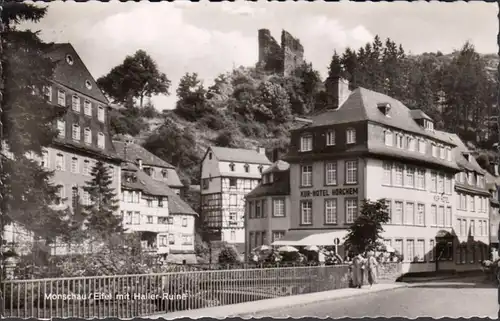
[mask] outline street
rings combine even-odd
[[[330,317],[334,318],[347,317],[357,318],[366,317],[404,317],[408,318],[423,317],[432,317],[436,318],[445,317],[457,318],[462,317],[484,317],[497,318],[497,290],[490,286],[479,283],[455,281],[436,281],[423,284],[414,284],[410,287],[369,294],[369,288],[363,289],[367,294],[349,298],[326,301],[283,309],[267,311],[249,315],[241,315],[242,318],[249,317],[302,317],[306,316],[315,317]]]

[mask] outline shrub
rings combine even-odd
[[[239,262],[239,255],[235,247],[230,245],[225,245],[221,250],[218,257],[219,263],[224,264],[234,264]]]

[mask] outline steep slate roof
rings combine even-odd
[[[420,109],[416,109],[414,110],[410,110],[410,113],[413,119],[425,119],[433,121],[431,120],[433,119],[426,114]]]
[[[289,165],[286,161],[279,160],[271,165],[267,170],[263,172],[263,175],[271,173],[280,173],[275,177],[279,179],[269,184],[260,184],[245,196],[247,198],[253,198],[267,196],[290,195]]]
[[[152,153],[148,151],[143,147],[137,144],[133,143],[128,143],[125,154],[125,142],[119,141],[113,141],[117,154],[124,159],[130,162],[136,162],[140,158],[144,165],[175,169],[175,167]]]
[[[87,68],[74,48],[70,43],[58,43],[54,44],[48,45],[46,51],[48,57],[57,62],[54,72],[53,78],[56,82],[101,102],[106,105],[110,103],[99,88],[94,78]],[[66,61],[66,56],[69,54],[73,59],[73,64],[69,65]],[[89,80],[92,85],[91,89],[88,89],[85,84],[85,80]]]
[[[210,148],[219,161],[237,162],[242,163],[265,164],[271,164],[271,163],[265,154],[261,154],[256,150],[245,149],[231,148],[211,146]]]
[[[371,121],[412,133],[424,136],[449,144],[450,142],[442,139],[439,135],[435,135],[433,131],[425,130],[416,123],[409,108],[404,105],[398,100],[378,92],[359,87],[354,90],[349,96],[347,100],[336,110],[326,110],[309,118],[314,122],[301,128],[324,126],[361,121]],[[388,117],[381,113],[377,106],[388,102],[391,106]]]
[[[452,140],[456,148],[453,149],[453,154],[456,161],[460,168],[475,172],[483,175],[487,172],[480,167],[480,166],[472,155],[470,155],[468,160],[464,157],[463,153],[470,153],[469,149],[465,145],[461,139],[456,134],[452,133],[448,133],[441,131],[435,131],[442,135],[448,137],[448,139]]]

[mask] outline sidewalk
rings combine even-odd
[[[436,276],[420,277],[404,277],[402,278],[402,282],[408,283],[412,283],[429,282],[443,280],[464,280],[477,279],[482,277],[483,278],[485,277],[484,273],[480,272],[476,272],[478,273],[463,274],[457,273],[459,274],[453,274]]]
[[[346,298],[377,292],[391,290],[409,286],[405,283],[394,283],[392,284],[375,284],[371,289],[368,285],[361,289],[348,288],[300,295],[289,296],[230,305],[192,310],[175,312],[147,317],[152,319],[161,318],[169,320],[185,317],[195,319],[205,317],[217,318],[236,317],[239,315],[265,312],[266,311],[323,301]]]

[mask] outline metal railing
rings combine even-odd
[[[109,276],[5,281],[2,288],[4,295],[4,317],[37,318],[45,319],[73,317],[80,318],[104,318],[108,317],[129,318],[162,314],[170,312],[241,303],[271,298],[324,291],[348,287],[349,280],[348,266],[344,265],[316,267],[315,266],[204,271],[164,273],[158,274]]]

